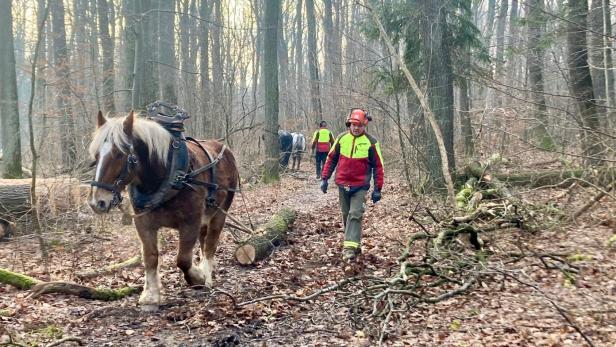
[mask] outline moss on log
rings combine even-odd
[[[290,226],[294,221],[296,216],[296,212],[290,209],[285,208],[277,212],[270,221],[258,229],[256,233],[239,245],[235,252],[236,258],[240,264],[245,265],[253,264],[267,257],[278,244],[285,238]]]
[[[0,268],[0,283],[11,285],[17,288],[26,290],[31,288],[35,285],[42,282],[41,281],[26,275],[18,273],[12,272],[6,269]]]
[[[140,293],[143,289],[140,287],[126,287],[118,289],[100,288],[94,288],[73,283],[61,282],[43,282],[35,285],[32,289],[32,297],[36,297],[45,294],[58,293],[72,295],[87,299],[106,301],[113,301],[135,294]]]
[[[28,290],[32,290],[31,296],[34,297],[44,294],[56,293],[63,294],[74,295],[82,298],[107,301],[117,300],[143,291],[141,287],[126,287],[118,289],[100,288],[94,288],[73,283],[63,282],[44,282],[23,274],[17,273],[4,269],[0,268],[0,283],[11,285],[19,289]]]

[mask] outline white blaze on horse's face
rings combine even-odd
[[[108,211],[113,197],[112,193],[104,189],[94,186],[91,187],[89,204],[95,213],[103,213]],[[110,141],[105,141],[102,146],[98,154],[98,159],[94,181],[100,182],[104,173],[104,164],[108,161],[107,159],[112,155],[113,145]]]

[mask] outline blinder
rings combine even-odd
[[[138,164],[138,157],[134,152],[132,144],[129,148],[128,153],[129,153],[120,174],[113,184],[108,184],[92,180],[90,183],[91,186],[101,188],[111,192],[113,194],[109,209],[116,207],[120,205],[123,199],[121,193],[123,189],[129,182],[126,181],[130,174]]]

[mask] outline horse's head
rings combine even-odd
[[[94,179],[91,183],[91,188],[89,200],[89,205],[95,213],[106,213],[112,208],[118,206],[122,200],[121,191],[133,180],[138,160],[134,147],[133,133],[134,115],[132,111],[125,119],[113,119],[107,120],[99,110],[96,130],[89,149],[96,168]]]

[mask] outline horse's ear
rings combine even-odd
[[[124,133],[130,137],[131,136],[132,136],[133,131],[134,115],[134,111],[131,111],[129,115],[126,118],[123,123],[123,129]]]
[[[106,119],[103,115],[102,111],[100,110],[99,109],[97,116],[97,128],[99,128],[105,124],[106,123]]]

